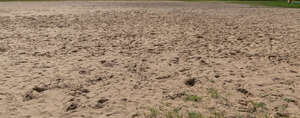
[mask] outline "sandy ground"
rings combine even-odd
[[[267,116],[280,118],[285,117],[300,118],[300,9],[269,8],[217,3],[171,2],[80,2],[0,2],[0,118],[120,118],[167,117],[168,113],[175,114],[177,113],[186,117],[194,113],[201,114],[206,117],[247,118],[253,118]],[[175,109],[179,112],[172,113]]]

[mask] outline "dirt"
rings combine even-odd
[[[220,117],[233,118],[237,117],[250,118],[267,116],[272,117],[292,117],[299,118],[300,106],[300,11],[296,9],[257,7],[243,5],[206,2],[79,2],[0,2],[0,118],[7,118],[131,118],[154,117],[163,118],[167,112],[176,109],[185,117],[189,117],[193,113],[201,114],[207,117]],[[185,96],[193,96],[186,99]]]

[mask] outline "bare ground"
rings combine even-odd
[[[300,10],[296,9],[267,8],[217,3],[171,2],[2,2],[0,6],[0,118],[125,118],[154,117],[161,118],[180,114],[187,118],[200,113],[206,117],[251,118],[268,116],[273,117],[300,117]]]

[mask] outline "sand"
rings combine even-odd
[[[64,1],[66,2],[0,2],[0,118],[146,118],[151,117],[164,118],[170,113],[174,115],[178,112],[183,117],[188,117],[192,114],[201,114],[206,117],[251,118],[266,116],[275,117],[300,117],[300,10],[293,9],[258,7],[243,5],[207,2],[96,2]],[[188,99],[192,96],[200,99]]]

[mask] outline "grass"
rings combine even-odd
[[[157,118],[158,114],[158,110],[154,109],[155,108],[150,108],[150,118]]]
[[[254,6],[263,6],[274,7],[289,8],[300,8],[300,4],[288,4],[287,1],[232,1],[232,3],[247,4]]]
[[[171,111],[167,112],[166,117],[167,118],[183,118],[183,115],[179,113],[180,111],[180,109],[176,108],[174,109],[172,110],[174,111]]]
[[[184,1],[197,2],[214,1],[216,1],[228,3],[245,4],[251,5],[254,6],[264,6],[273,7],[290,8],[300,8],[300,3],[294,4],[289,4],[288,5],[287,0],[186,0]]]
[[[190,111],[182,112],[174,110],[170,111],[162,111],[158,112],[158,110],[154,109],[150,110],[150,115],[145,114],[144,117],[147,118],[225,118],[224,114],[215,112],[216,113],[211,114],[207,116],[206,116],[199,112]]]
[[[199,96],[193,95],[186,95],[186,98],[185,96],[184,101],[191,101],[195,102],[199,102],[203,99]]]
[[[193,112],[188,112],[188,118],[204,118],[204,117],[201,113]]]
[[[181,107],[180,109],[176,108],[172,110],[166,110],[160,109],[150,108],[148,114],[144,114],[144,118],[226,118],[226,116],[224,112],[213,111],[207,114],[204,114],[200,112],[192,111],[181,110]],[[255,118],[273,118],[269,113],[268,112],[260,111],[256,111],[259,109],[266,109],[265,107],[265,103],[259,102],[253,102],[253,101],[251,102],[254,108],[251,109],[253,109],[252,113],[254,114]],[[285,118],[289,118],[289,115],[287,113],[283,112],[279,114],[281,115],[279,116],[275,116],[274,118]],[[234,118],[246,118],[245,116],[237,115],[235,115]]]
[[[206,118],[205,116],[198,112],[192,112],[180,113],[180,110],[179,109],[175,109],[171,111],[164,111],[158,112],[159,110],[152,108],[150,108],[150,115],[145,115],[145,118]],[[185,116],[183,115],[184,113],[185,115]],[[218,118],[220,117],[215,117]]]
[[[264,112],[266,108],[266,104],[262,102],[258,102],[250,101],[250,102],[252,105],[252,110],[250,111],[257,112]]]
[[[212,98],[218,99],[220,97],[218,92],[219,91],[213,88],[209,88],[208,91],[208,92]]]
[[[295,100],[288,98],[284,98],[284,101],[288,103],[295,102],[297,102]]]

